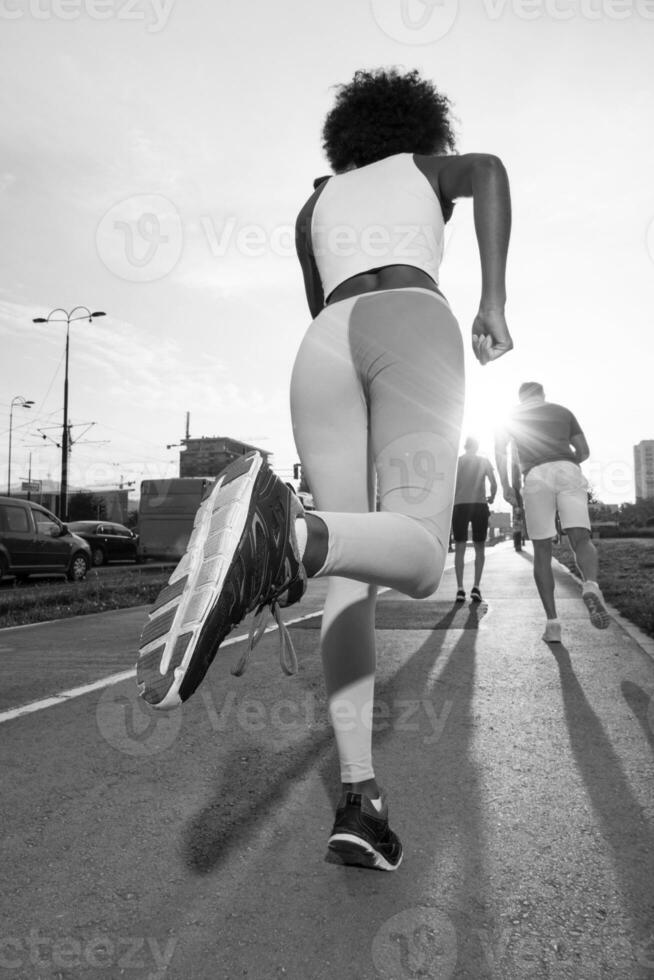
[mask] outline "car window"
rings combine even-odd
[[[37,530],[40,535],[48,536],[52,536],[54,532],[59,533],[59,524],[52,518],[43,512],[34,510],[33,511],[34,518],[37,526]]]
[[[128,529],[116,527],[114,533],[118,536],[125,538],[131,537],[131,533]]]
[[[5,519],[4,523],[7,530],[17,532],[26,532],[32,530],[26,509],[17,505],[7,504],[2,507]]]

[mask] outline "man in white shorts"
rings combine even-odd
[[[520,404],[515,408],[507,426],[496,434],[496,463],[505,499],[514,507],[518,501],[508,476],[507,445],[511,442],[517,453],[523,480],[522,496],[528,535],[534,543],[534,577],[547,619],[543,640],[547,642],[561,642],[561,625],[556,612],[552,566],[552,540],[556,535],[556,517],[557,511],[583,577],[582,598],[589,612],[592,625],[599,629],[607,628],[610,620],[597,580],[598,574],[598,554],[591,540],[588,507],[588,484],[579,466],[589,457],[588,445],[582,430],[574,415],[566,407],[545,401],[543,386],[535,382],[521,384],[519,391]]]

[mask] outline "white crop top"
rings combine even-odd
[[[410,265],[425,271],[438,283],[438,273],[443,251],[444,220],[439,200],[426,177],[414,162],[412,154],[404,153],[391,156],[366,166],[331,177],[316,202],[311,221],[311,239],[314,256],[326,298],[341,283],[352,276],[388,265]]]

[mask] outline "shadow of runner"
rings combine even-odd
[[[627,911],[633,921],[635,937],[644,947],[651,941],[654,910],[654,833],[647,823],[642,807],[633,794],[618,757],[600,721],[588,702],[573,669],[567,649],[563,645],[551,648],[559,669],[563,703],[572,752],[594,810],[599,819],[601,832],[612,852],[613,862]]]
[[[624,680],[621,685],[621,690],[624,698],[640,725],[651,747],[654,751],[654,699],[643,690],[640,686],[629,680]]]
[[[493,928],[487,898],[487,875],[484,864],[483,821],[477,769],[470,749],[475,723],[471,708],[475,679],[475,640],[481,610],[471,605],[454,646],[446,622],[463,613],[459,605],[438,620],[438,626],[404,664],[394,670],[391,659],[381,656],[376,689],[373,752],[379,766],[383,750],[394,744],[396,774],[388,783],[392,826],[403,809],[399,835],[408,835],[404,866],[396,874],[386,875],[355,867],[333,866],[340,887],[365,904],[374,890],[383,885],[387,907],[399,910],[425,907],[435,908],[435,928],[449,919],[456,931],[457,975],[483,978],[489,975],[480,937]],[[329,725],[323,691],[315,691],[321,709],[318,726],[278,752],[270,742],[270,732],[240,737],[239,747],[217,765],[217,783],[211,797],[186,826],[181,843],[185,864],[198,875],[213,873],[268,819],[271,811],[282,803],[291,784],[315,769],[335,805],[341,791],[334,735]],[[416,964],[435,954],[433,948],[413,949]],[[313,669],[302,676],[304,688],[318,688]],[[407,943],[428,941],[428,933],[419,931],[404,938]],[[445,648],[449,651],[443,669],[437,669]],[[324,815],[328,831],[332,814]],[[380,780],[386,785],[381,765]]]
[[[494,932],[496,925],[488,896],[489,882],[485,864],[484,821],[477,768],[470,745],[476,722],[471,708],[475,685],[476,634],[480,616],[478,607],[471,606],[457,642],[444,653],[447,636],[442,623],[403,666],[391,675],[377,680],[375,704],[385,707],[374,727],[373,754],[381,785],[388,790],[391,824],[405,843],[405,861],[397,873],[384,877],[384,890],[403,923],[390,937],[402,971],[397,976],[473,977],[477,980],[492,976],[481,938]],[[336,869],[339,879],[357,904],[370,902],[371,871],[345,866]],[[394,742],[395,763],[404,761],[403,769],[386,783],[383,751]],[[337,773],[336,782],[325,785],[335,802],[341,790]],[[439,671],[441,657],[448,657]],[[462,610],[458,605],[451,616]]]

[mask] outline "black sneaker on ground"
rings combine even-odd
[[[137,665],[137,682],[140,695],[155,708],[166,709],[176,707],[189,698],[200,684],[221,643],[248,612],[270,606],[280,622],[278,608],[299,601],[306,588],[306,575],[300,562],[295,535],[295,519],[304,513],[297,496],[269,469],[260,453],[254,451],[230,464],[218,477],[210,493],[199,508],[185,554],[155,602],[141,637]]]
[[[480,590],[478,587],[473,587],[470,594],[472,602],[481,602],[482,598]]]
[[[399,866],[403,855],[401,842],[397,836],[390,828],[388,822],[388,807],[382,794],[382,808],[379,812],[370,800],[364,795],[348,791],[342,795],[337,808],[334,826],[328,842],[328,847],[331,855],[343,864],[354,865],[394,872]]]
[[[458,603],[465,602],[466,594],[464,589],[461,588],[457,590],[455,600]]]

